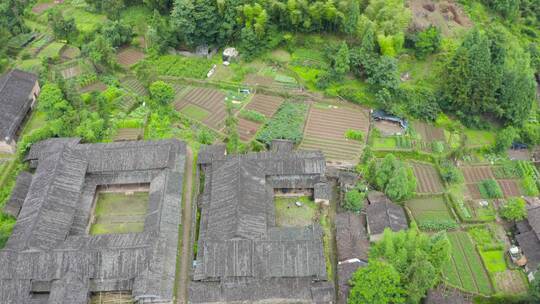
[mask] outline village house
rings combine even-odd
[[[334,303],[335,293],[333,284],[328,278],[323,245],[323,232],[321,226],[316,223],[300,227],[284,227],[276,225],[274,198],[276,192],[294,191],[298,189],[313,191],[317,184],[326,184],[325,172],[326,164],[323,154],[318,151],[295,151],[285,148],[293,146],[282,142],[270,152],[252,153],[241,155],[225,155],[224,146],[203,146],[199,154],[198,163],[204,176],[204,190],[199,197],[200,221],[196,260],[194,264],[193,277],[189,287],[189,303],[267,303],[271,302],[288,303]]]
[[[393,203],[383,192],[371,191],[368,194],[368,206],[366,207],[367,229],[371,242],[375,242],[381,239],[386,228],[388,228],[395,232],[408,229],[408,224],[406,215],[403,208]]]
[[[528,214],[526,219],[517,223],[517,230],[516,239],[522,252],[525,256],[527,261],[525,268],[526,272],[532,273],[536,272],[540,263],[540,205],[534,204],[527,207]]]
[[[37,75],[19,70],[15,69],[6,73],[0,77],[0,153],[14,153],[16,149],[16,142],[25,121],[30,114],[35,105],[37,97],[40,92],[40,87],[38,81]]]
[[[4,249],[0,251],[0,303],[45,303],[88,304],[92,298],[122,293],[130,303],[172,303],[175,296],[175,278],[181,208],[182,186],[186,156],[186,145],[178,140],[146,141],[97,144],[80,144],[76,138],[64,139],[51,139],[34,144],[27,159],[35,170],[34,174],[24,173],[19,178],[7,210],[18,218],[13,231]],[[140,217],[141,230],[110,233],[91,233],[90,227],[94,224],[98,195],[112,193],[106,191],[114,191],[132,204],[133,191],[144,191],[146,195],[145,212],[131,216],[120,217],[103,225],[113,225],[120,218],[132,220]]]

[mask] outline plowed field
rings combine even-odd
[[[143,52],[134,48],[126,48],[122,50],[117,54],[117,60],[119,64],[123,67],[128,68],[134,65],[144,59],[144,55],[145,56]]]
[[[247,110],[253,110],[258,112],[264,115],[268,118],[271,118],[279,108],[282,103],[283,103],[284,99],[280,97],[266,95],[256,94],[251,101],[246,107]]]
[[[368,110],[358,107],[332,107],[324,108],[312,106],[309,111],[308,117],[304,133],[304,139],[300,146],[301,149],[316,150],[322,150],[328,160],[350,162],[354,162],[359,159],[366,140],[369,129],[369,115]],[[364,138],[362,142],[353,140],[345,139],[345,132],[350,129],[362,131]]]
[[[415,175],[417,179],[416,193],[442,193],[444,190],[444,188],[437,171],[432,165],[428,164],[413,162],[412,165]]]
[[[218,90],[206,88],[193,88],[184,95],[181,100],[174,103],[176,110],[181,111],[186,105],[192,104],[204,109],[211,114],[201,122],[217,130],[221,130],[224,126],[224,122],[227,116],[225,106],[225,94]]]

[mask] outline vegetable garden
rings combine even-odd
[[[457,223],[449,211],[447,207],[443,196],[434,196],[430,197],[422,197],[413,199],[406,201],[405,205],[410,211],[419,228],[425,230],[440,230],[457,228]]]
[[[193,119],[204,117],[200,121],[205,124],[216,130],[222,129],[227,115],[225,105],[225,94],[219,90],[206,88],[194,88],[190,90],[178,101],[174,105],[177,110],[182,113],[188,114],[199,113],[191,118],[195,118]],[[194,111],[194,106],[200,108],[208,112],[210,115],[203,116],[199,115],[203,111]]]
[[[413,171],[417,179],[417,185],[416,192],[420,194],[433,193],[437,194],[444,192],[444,187],[437,171],[431,164],[415,162],[412,162]]]
[[[443,273],[446,282],[453,286],[472,293],[477,293],[485,295],[489,295],[493,293],[493,289],[490,280],[482,263],[481,259],[476,250],[472,241],[466,232],[452,232],[447,234],[451,244],[451,262],[446,264]]]

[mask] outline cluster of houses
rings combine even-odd
[[[77,138],[53,138],[34,144],[25,159],[31,171],[19,174],[10,199],[2,211],[18,219],[6,246],[0,252],[0,303],[56,303],[85,304],[96,294],[115,292],[128,293],[136,303],[172,303],[175,298],[179,232],[181,221],[182,184],[186,160],[186,144],[178,140],[141,141],[95,144],[84,144]],[[337,275],[335,283],[329,279],[322,227],[317,222],[301,227],[283,227],[276,225],[275,193],[308,192],[317,204],[328,205],[332,197],[334,184],[344,191],[357,183],[358,175],[344,171],[328,174],[324,155],[319,151],[295,151],[292,142],[279,140],[273,142],[268,152],[227,155],[224,145],[203,146],[198,155],[197,172],[204,177],[195,206],[200,218],[193,240],[196,249],[188,287],[189,303],[264,303],[268,302],[293,303],[347,303],[351,277],[358,268],[367,265],[370,243],[379,240],[387,228],[397,232],[409,228],[404,208],[392,202],[381,192],[368,192],[366,208],[362,213],[340,212],[335,216]],[[104,187],[129,187],[135,185],[144,186],[149,195],[142,231],[125,233],[93,234],[88,231],[94,215],[98,193]],[[0,78],[0,153],[13,153],[24,122],[35,105],[40,88],[35,75],[13,69]],[[528,260],[527,268],[536,269],[540,262],[540,204],[529,206],[529,218],[518,224],[517,240]],[[397,118],[376,112],[377,119],[393,120]],[[432,303],[444,303],[432,291]],[[399,120],[401,127],[407,128],[406,122]]]

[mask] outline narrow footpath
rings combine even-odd
[[[193,173],[193,154],[191,148],[187,147],[185,175],[185,181],[182,202],[183,200],[182,217],[182,230],[183,234],[182,239],[182,249],[180,263],[180,274],[178,282],[179,285],[177,289],[177,304],[183,304],[187,303],[189,277],[191,265],[190,264],[192,260],[191,239],[192,213],[192,203]]]

